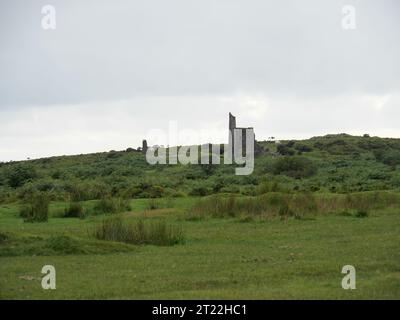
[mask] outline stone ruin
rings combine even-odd
[[[253,127],[237,127],[236,124],[236,117],[234,116],[229,112],[229,126],[228,128],[230,133],[229,136],[229,145],[232,146],[234,145],[234,129],[238,129],[242,130],[242,150],[246,150],[246,129],[253,129]],[[265,152],[264,151],[263,147],[254,140],[254,155],[256,156],[261,154]],[[146,154],[148,147],[147,140],[143,140],[142,143],[141,153]]]
[[[229,143],[230,147],[235,145],[234,136],[234,129],[239,130],[237,129],[242,130],[242,150],[245,151],[246,149],[246,129],[253,129],[253,127],[246,127],[248,128],[242,127],[237,127],[236,122],[236,117],[234,116],[229,112]],[[256,156],[262,154],[264,151],[263,147],[254,139],[254,155]]]

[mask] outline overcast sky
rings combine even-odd
[[[167,132],[172,123],[177,124],[179,131],[186,130],[186,142],[226,142],[228,111],[236,115],[238,126],[254,126],[256,137],[261,140],[273,136],[279,139],[304,138],[331,133],[371,134],[381,136],[400,137],[400,0],[327,1],[313,0],[159,0],[133,1],[1,0],[0,5],[0,161],[123,149],[140,145],[143,138],[150,138],[149,144],[168,144],[167,137],[160,134],[161,142],[154,138],[155,129]],[[43,5],[54,5],[56,12],[56,30],[44,30],[41,25]],[[351,5],[355,7],[356,29],[343,29],[344,5]]]

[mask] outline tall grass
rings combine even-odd
[[[265,217],[279,216],[283,217],[304,215],[303,214],[316,212],[317,208],[315,201],[312,195],[300,194],[295,195],[279,193],[269,193],[261,196],[253,197],[239,197],[232,195],[228,197],[217,195],[213,195],[208,198],[200,200],[193,206],[189,214],[189,218],[205,216],[220,217],[231,217],[251,215]]]
[[[68,207],[66,207],[64,213],[64,217],[74,217],[81,218],[81,219],[85,217],[85,211],[81,203],[73,201],[69,203]]]
[[[354,211],[356,216],[360,216],[367,217],[369,211],[375,209],[393,207],[400,207],[400,195],[389,192],[382,192],[360,193],[344,195],[304,193],[295,193],[291,194],[274,192],[270,192],[260,196],[252,197],[246,197],[214,195],[201,199],[192,207],[188,213],[188,219],[196,219],[206,217],[216,217],[220,218],[227,217],[249,216],[270,217],[292,217],[299,218],[316,214],[320,214],[337,213],[345,211]]]
[[[20,209],[20,215],[24,220],[26,222],[47,222],[49,214],[49,205],[50,201],[48,196],[45,193],[41,192],[39,193],[35,193],[29,196],[29,197]]]
[[[145,222],[141,220],[129,223],[125,221],[119,216],[114,216],[102,220],[100,224],[96,226],[94,234],[97,239],[104,240],[122,242],[141,245],[144,244],[149,244],[163,246],[169,246],[181,243],[184,241],[184,237],[181,228],[169,225],[164,221],[150,222]]]
[[[128,199],[118,198],[108,197],[104,197],[95,204],[94,208],[94,212],[98,214],[117,213],[131,210],[130,204]]]
[[[173,208],[174,206],[174,202],[172,198],[158,199],[152,198],[147,202],[146,209],[148,210],[152,210],[169,208]]]

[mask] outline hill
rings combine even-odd
[[[295,140],[275,142],[271,141],[258,141],[266,152],[256,158],[254,173],[248,176],[235,176],[233,166],[225,165],[149,165],[141,152],[129,148],[125,151],[113,151],[101,153],[71,156],[64,156],[17,162],[0,163],[0,201],[5,202],[21,199],[38,190],[48,193],[52,200],[63,200],[71,198],[78,201],[82,200],[99,199],[105,196],[128,198],[182,197],[187,195],[202,196],[217,193],[234,193],[246,195],[255,195],[271,191],[296,192],[325,192],[342,193],[379,190],[391,190],[400,188],[400,139],[370,137],[366,135],[362,137],[339,134],[312,138],[307,140]]]

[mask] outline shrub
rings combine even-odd
[[[102,198],[94,205],[94,209],[96,212],[97,213],[115,213],[116,210],[115,209],[114,202],[112,198]]]
[[[345,138],[349,135],[343,134],[338,134],[340,135],[329,136],[329,135],[325,137],[324,142],[317,141],[314,145],[314,147],[327,152],[330,154],[335,155],[346,155],[354,153],[359,151],[356,145],[352,144]]]
[[[375,156],[378,161],[380,161],[385,164],[392,167],[397,167],[395,166],[400,165],[400,151],[398,150],[378,150],[380,151],[375,151]]]
[[[297,151],[302,152],[311,152],[313,150],[312,147],[309,146],[304,144],[298,143],[296,143],[294,147]]]
[[[240,189],[238,185],[236,185],[232,184],[222,188],[220,191],[220,192],[224,193],[228,193],[235,194],[240,193]]]
[[[64,217],[71,217],[84,218],[85,216],[85,212],[83,207],[81,203],[79,202],[70,202],[68,207],[66,208],[65,209],[64,213]]]
[[[150,244],[164,246],[174,245],[176,244],[183,243],[184,237],[181,229],[167,224],[163,221],[146,223],[142,220],[137,221],[134,223],[126,223],[121,217],[118,216],[105,219],[95,228],[95,236],[97,239],[104,240],[122,242],[133,244]]]
[[[288,145],[283,144],[279,144],[277,147],[277,152],[282,155],[289,156],[293,156],[295,154],[295,150],[291,149]]]
[[[202,186],[198,186],[193,188],[192,189],[189,194],[193,196],[205,196],[209,194],[210,194],[210,192],[206,187]]]
[[[49,192],[55,189],[56,187],[56,186],[52,180],[45,179],[43,180],[39,180],[34,183],[35,190],[43,192]]]
[[[317,170],[315,164],[309,159],[304,157],[297,156],[293,157],[284,157],[277,159],[275,163],[274,162],[273,173],[276,175],[283,174],[295,178],[304,178],[309,177],[315,174]]]
[[[128,199],[117,198],[107,197],[108,198],[103,198],[96,203],[94,207],[94,211],[97,213],[103,214],[112,213],[117,213],[125,211],[129,211],[131,208]]]
[[[186,195],[183,191],[179,191],[173,190],[175,191],[172,191],[170,196],[173,198],[177,198],[186,197]]]
[[[209,161],[210,163],[208,164],[204,164],[200,165],[200,167],[202,170],[204,174],[204,175],[208,176],[212,175],[215,171],[216,170],[216,166],[211,163],[211,156],[210,157]]]
[[[69,193],[70,197],[71,200],[75,202],[76,201],[80,201],[87,200],[87,196],[86,191],[81,184],[73,182],[68,182],[63,187],[65,191]]]
[[[26,182],[30,181],[35,178],[37,177],[36,172],[33,167],[22,165],[18,165],[13,167],[9,170],[9,171],[7,175],[8,185],[13,188],[17,188],[23,186]]]
[[[50,202],[48,196],[44,193],[38,193],[33,195],[32,195],[30,199],[20,209],[20,215],[24,220],[26,222],[44,222],[48,221],[49,207]]]
[[[111,187],[103,182],[99,182],[95,181],[82,183],[77,181],[66,182],[63,186],[64,191],[68,193],[70,197],[70,200],[75,202],[88,200],[95,199],[100,199],[107,196],[111,191]]]
[[[223,180],[222,179],[218,179],[220,180],[217,180],[214,184],[212,188],[213,193],[217,193],[221,191],[222,188],[226,186]]]
[[[164,192],[164,188],[160,186],[152,186],[143,194],[149,198],[159,198],[163,196]]]
[[[151,183],[143,182],[142,182],[137,185],[133,187],[127,189],[125,193],[127,197],[142,198],[158,198],[163,197],[165,193],[165,189],[163,187],[156,185],[152,185]]]
[[[36,192],[37,194],[37,191],[32,183],[26,183],[26,184],[18,189],[17,193],[17,197],[20,199],[24,202],[29,201]]]
[[[278,183],[276,182],[264,182],[257,186],[257,194],[260,195],[270,192],[276,192],[280,191],[280,187]]]

